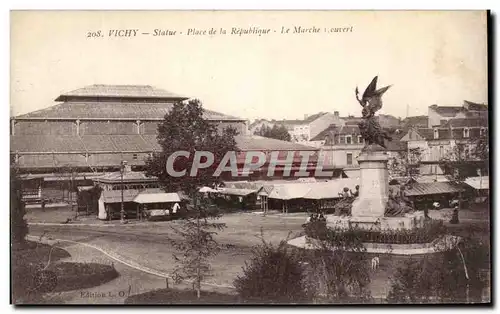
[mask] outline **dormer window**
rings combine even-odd
[[[469,130],[468,128],[464,128],[463,131],[463,137],[465,138],[469,138]]]
[[[363,137],[360,135],[359,134],[357,138],[358,140],[358,144],[362,144],[363,142]]]
[[[352,136],[350,135],[346,135],[345,138],[345,144],[352,144]]]
[[[433,131],[434,133],[434,139],[438,139],[439,137],[439,131],[436,127]]]
[[[480,136],[484,136],[486,132],[486,129],[483,127],[481,127],[480,132]]]

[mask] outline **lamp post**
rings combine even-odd
[[[127,162],[122,160],[120,169],[121,179],[121,209],[120,213],[121,223],[126,223],[125,217],[124,202],[124,192],[123,177],[125,169],[125,167],[127,164]]]

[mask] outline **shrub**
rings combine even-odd
[[[239,296],[208,291],[206,292],[198,299],[196,292],[191,290],[162,289],[159,289],[140,294],[130,296],[123,302],[126,304],[206,304],[233,304],[239,302],[238,297]]]
[[[23,203],[22,198],[22,185],[16,168],[11,167],[10,180],[10,209],[11,231],[11,243],[15,246],[21,246],[25,244],[25,238],[28,233],[28,226],[26,221],[24,217],[26,213],[24,201]]]
[[[381,231],[358,229],[360,228],[350,228],[348,233],[343,236],[355,238],[364,243],[379,243],[402,244],[425,243],[429,243],[446,233],[446,229],[441,221],[432,221],[432,220],[425,223],[424,227],[411,229],[387,230]],[[318,222],[312,222],[314,223],[309,223],[304,226],[306,236],[324,241],[327,228],[325,223]],[[341,229],[335,231],[336,234],[341,234],[347,232]]]
[[[481,300],[481,292],[485,285],[480,275],[480,263],[477,262],[477,255],[478,250],[475,246],[475,243],[466,241],[461,243],[456,247],[447,251],[430,255],[426,255],[419,261],[412,259],[406,262],[402,267],[398,268],[394,276],[391,280],[391,288],[388,297],[389,302],[402,303],[418,303],[463,302],[467,301],[472,302]]]
[[[317,286],[309,289],[321,293],[331,302],[343,302],[349,300],[367,300],[370,296],[368,285],[370,280],[369,276],[366,250],[358,235],[358,230],[352,229],[345,230],[329,228],[323,226],[317,225],[318,229],[314,230],[312,224],[310,232],[318,234],[317,249],[309,251],[307,260],[311,270],[309,274],[309,282]]]
[[[81,289],[85,289],[97,286],[112,280],[119,276],[119,275],[114,266],[96,263],[81,263],[63,262],[52,265],[49,269],[55,273],[57,277],[57,285],[53,291],[65,291]]]
[[[250,263],[245,263],[243,270],[243,274],[237,277],[234,284],[238,293],[243,300],[247,302],[266,303],[295,303],[304,302],[311,299],[306,290],[305,274],[300,261],[301,254],[297,250],[289,247],[284,240],[277,247],[263,241],[263,243],[253,249],[253,256]]]

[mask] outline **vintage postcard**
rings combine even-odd
[[[10,138],[11,304],[37,304],[377,304],[491,303],[491,277],[489,153],[488,42],[489,11],[11,11]]]

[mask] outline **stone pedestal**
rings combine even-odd
[[[346,229],[351,228],[358,228],[368,230],[380,231],[384,230],[409,229],[422,227],[425,219],[422,212],[409,213],[401,217],[384,217],[388,196],[389,187],[388,184],[389,179],[387,167],[388,155],[385,149],[377,145],[370,145],[364,149],[358,158],[358,162],[360,166],[360,185],[359,196],[353,203],[351,212],[351,216],[346,216],[342,217],[331,215],[327,215],[327,223],[329,227]]]
[[[358,162],[360,166],[360,186],[359,197],[353,202],[351,214],[354,217],[373,217],[378,218],[384,216],[386,204],[388,199],[388,172],[387,167],[388,157],[387,152],[380,147],[380,149],[367,147],[367,149],[363,151],[358,158]]]
[[[339,216],[327,215],[327,225],[332,228],[338,228],[343,229],[356,228],[375,231],[394,230],[410,230],[416,228],[420,228],[424,226],[425,217],[423,212],[416,212],[412,213],[409,213],[402,217],[380,217],[358,216]]]

